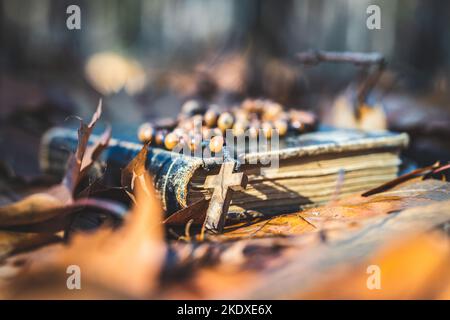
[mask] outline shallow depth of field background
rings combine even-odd
[[[212,102],[230,103],[243,97],[269,97],[287,106],[327,112],[328,104],[353,81],[357,81],[360,70],[351,65],[324,64],[313,67],[300,66],[295,60],[295,53],[310,49],[319,49],[341,51],[377,51],[383,53],[389,62],[388,71],[380,84],[378,100],[396,92],[401,100],[385,99],[386,105],[394,105],[395,112],[389,112],[389,128],[409,131],[412,135],[416,153],[426,157],[417,160],[422,164],[437,160],[449,160],[448,145],[449,94],[448,89],[450,62],[450,1],[404,0],[367,1],[363,0],[296,0],[274,1],[207,0],[165,1],[143,0],[38,0],[0,0],[0,120],[3,128],[0,137],[2,161],[16,170],[35,170],[37,149],[41,134],[51,126],[60,124],[69,115],[89,116],[101,96],[106,106],[103,118],[113,123],[113,128],[128,128],[154,116],[175,116],[184,100],[203,91],[198,76],[199,70],[207,70],[217,78],[219,93],[211,98]],[[111,53],[137,63],[138,81],[133,83],[137,89],[112,94],[93,85],[86,73],[87,62],[97,53]],[[69,31],[66,27],[66,8],[72,4],[80,5],[82,30]],[[381,30],[368,30],[366,26],[366,9],[372,3],[381,7]],[[115,75],[119,72],[109,63],[101,72],[94,71],[94,78],[105,70]],[[11,139],[24,145],[18,153],[10,149]],[[106,81],[100,77],[96,82]]]

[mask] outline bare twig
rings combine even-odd
[[[309,50],[311,51],[304,52],[297,54],[297,58],[299,62],[306,64],[317,64],[321,62],[325,62],[342,63],[342,62],[351,63],[357,65],[367,65],[365,66],[377,65],[379,66],[385,64],[385,60],[382,54],[375,52],[368,53],[356,52],[336,52],[317,50]]]
[[[377,52],[364,53],[362,52],[337,52],[317,50],[311,50],[297,54],[297,59],[300,63],[316,65],[322,62],[343,63],[350,63],[358,66],[362,66],[367,68],[374,67],[374,71],[370,74],[368,74],[367,78],[363,81],[358,90],[355,103],[359,106],[365,102],[368,95],[378,81],[386,66],[386,61],[383,55]]]
[[[365,192],[360,196],[367,197],[388,190],[403,182],[407,181],[414,178],[422,176],[426,176],[427,174],[432,173],[440,169],[440,164],[441,163],[437,162],[432,165],[423,168],[419,168],[401,176],[396,178],[381,185]]]

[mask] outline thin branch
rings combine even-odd
[[[369,66],[376,65],[380,66],[385,64],[385,59],[383,55],[377,52],[364,53],[362,52],[337,52],[317,50],[309,50],[311,51],[303,52],[296,55],[297,59],[300,63],[309,64],[317,64],[321,62],[346,63],[351,63],[357,65],[364,65]]]
[[[367,68],[373,67],[376,69],[371,73],[369,73],[365,80],[361,84],[357,91],[356,99],[355,103],[357,108],[365,102],[368,95],[378,81],[386,66],[386,61],[384,57],[381,53],[375,52],[364,53],[362,52],[337,52],[317,50],[311,50],[306,52],[298,53],[296,57],[300,63],[307,64],[316,65],[322,62],[341,63],[350,63],[359,66],[363,66]]]

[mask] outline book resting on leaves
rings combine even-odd
[[[246,190],[233,193],[229,214],[246,215],[271,215],[297,211],[306,207],[323,204],[337,196],[341,197],[352,193],[363,192],[395,178],[399,170],[401,149],[408,145],[408,134],[383,131],[366,131],[337,129],[316,132],[300,135],[283,140],[278,149],[264,152],[244,152],[234,156],[240,162],[239,170],[248,175],[248,184]],[[210,195],[203,186],[206,176],[219,173],[220,164],[213,158],[204,158],[184,155],[154,147],[149,147],[147,166],[168,216],[169,215]],[[69,154],[75,150],[77,143],[77,131],[65,128],[53,128],[45,134],[42,140],[40,152],[40,165],[45,172],[59,176],[63,175]],[[111,179],[120,185],[120,172],[137,154],[142,148],[142,144],[126,139],[112,138],[107,149],[103,153],[102,160],[108,167],[107,171]],[[263,157],[277,160],[276,166],[258,160]],[[91,143],[99,137],[91,136]]]

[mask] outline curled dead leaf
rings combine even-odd
[[[47,233],[56,232],[65,229],[70,221],[64,217],[86,206],[95,207],[102,211],[112,212],[116,216],[123,216],[124,208],[103,200],[89,199],[75,199],[74,194],[78,184],[108,144],[111,136],[111,127],[107,128],[99,140],[92,146],[88,145],[89,139],[94,127],[101,116],[102,106],[100,101],[90,123],[86,124],[80,120],[80,126],[78,132],[78,145],[75,154],[70,158],[67,171],[61,183],[40,192],[25,197],[17,202],[0,207],[0,228],[9,229],[9,231],[16,231],[15,236],[17,241],[10,241],[8,249],[3,252],[12,252],[21,246],[22,242],[28,239],[25,232],[29,232],[29,238],[36,238],[36,243],[41,242],[41,238],[48,239]],[[37,237],[34,232],[41,232],[43,237]]]
[[[130,213],[126,216],[124,225],[117,230],[104,227],[92,233],[80,233],[73,236],[68,246],[60,247],[56,250],[51,249],[47,254],[41,254],[41,258],[33,261],[28,273],[20,277],[15,285],[20,287],[18,295],[24,294],[29,295],[31,289],[38,298],[44,290],[51,297],[61,297],[53,294],[62,292],[65,282],[58,282],[55,276],[64,274],[68,265],[78,265],[83,272],[83,290],[76,295],[68,298],[91,297],[92,292],[98,292],[98,288],[107,288],[109,292],[119,292],[127,297],[142,298],[151,296],[158,285],[158,281],[166,254],[166,246],[164,242],[164,231],[162,225],[163,212],[159,200],[156,196],[151,179],[146,172],[135,180],[135,191],[136,203]],[[30,278],[43,280],[40,288],[28,287]]]
[[[0,259],[1,259],[11,254],[16,253],[38,247],[47,244],[59,241],[62,239],[56,235],[52,233],[30,233],[16,232],[0,231]]]
[[[121,179],[121,184],[124,189],[130,194],[134,190],[135,186],[135,181],[137,177],[143,176],[146,172],[146,164],[148,152],[148,144],[145,144],[135,158],[122,170]]]

